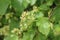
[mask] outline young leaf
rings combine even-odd
[[[37,12],[35,15],[36,18],[38,19],[42,17],[44,17],[44,16],[43,12]]]
[[[50,28],[50,23],[47,18],[43,18],[43,17],[39,19],[38,19],[36,23],[36,24],[38,27],[39,32],[40,32],[46,36],[49,34]]]

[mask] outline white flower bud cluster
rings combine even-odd
[[[27,30],[34,21],[35,20],[35,16],[33,11],[29,11],[31,12],[23,12],[21,17],[19,18],[21,19],[20,26],[21,27],[20,30],[23,31],[23,30]]]
[[[18,28],[14,28],[11,32],[12,33],[14,33],[18,35],[19,34],[21,34],[20,30]]]
[[[2,35],[6,35],[4,36],[8,35],[9,29],[9,25],[4,25],[4,27],[0,29],[0,34]]]
[[[6,19],[10,19],[8,18],[13,17],[13,13],[8,13],[5,15]]]

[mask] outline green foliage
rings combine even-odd
[[[38,27],[39,32],[40,32],[46,36],[47,36],[50,30],[50,26],[51,28],[50,23],[47,18],[41,17],[43,18],[41,18],[37,20],[36,24]]]
[[[5,14],[9,4],[10,4],[10,1],[8,0],[0,0],[0,15],[4,15]]]
[[[13,34],[8,34],[10,35],[6,36],[4,40],[18,40],[18,36]]]
[[[57,6],[53,11],[52,20],[56,22],[58,22],[59,22],[60,18],[60,13],[59,9],[60,11],[60,6]],[[56,20],[57,20],[58,21],[56,21]]]
[[[2,36],[0,38],[0,40],[3,40],[1,39],[6,40],[60,40],[60,1],[58,0],[0,0],[0,35],[2,35],[5,37],[1,38]]]

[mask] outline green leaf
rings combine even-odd
[[[56,37],[52,39],[54,40],[60,40],[60,35],[56,36],[54,36]]]
[[[60,5],[60,0],[55,0],[55,4],[57,5]]]
[[[53,13],[51,19],[56,22],[59,22],[60,20],[60,6],[57,6],[53,11]]]
[[[30,4],[33,5],[35,4],[37,0],[30,0]]]
[[[41,6],[40,4],[39,10],[41,10],[45,11],[50,9],[48,5],[47,7],[47,4],[42,4]]]
[[[28,31],[23,33],[23,37],[22,40],[33,40],[33,39],[35,35],[35,30],[31,29],[29,30]]]
[[[16,12],[16,15],[18,16],[22,15],[21,14],[28,5],[30,3],[26,0],[11,0],[11,3]]]
[[[37,0],[36,5],[40,6],[40,5],[44,3],[45,0]]]
[[[8,35],[8,36],[3,39],[5,40],[18,40],[18,36],[13,34],[12,34]]]
[[[13,17],[13,18],[10,19],[10,25],[9,23],[10,27],[10,30],[13,30],[15,28],[19,28],[19,23],[18,19]]]
[[[46,0],[46,4],[49,6],[51,6],[53,4],[54,0]]]
[[[56,35],[60,35],[60,24],[55,24],[54,27],[54,34]]]
[[[37,12],[35,15],[36,18],[38,19],[42,17],[44,17],[44,16],[43,12],[39,11],[41,12]]]
[[[8,24],[8,20],[4,17],[1,19],[1,23],[4,25]]]
[[[39,33],[35,36],[34,40],[46,40],[46,37],[43,35]]]
[[[9,4],[10,4],[10,1],[8,0],[0,0],[0,15],[4,15],[5,14]]]
[[[38,27],[39,32],[40,32],[46,36],[49,34],[50,28],[50,23],[47,18],[41,17],[43,18],[41,18],[37,20],[36,24]]]

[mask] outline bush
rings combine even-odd
[[[0,40],[60,40],[60,0],[0,0]]]

